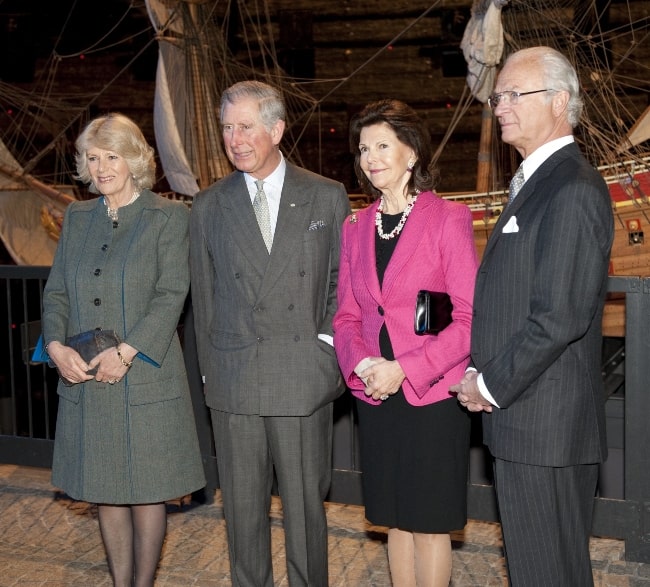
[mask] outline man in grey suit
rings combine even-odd
[[[285,106],[278,91],[265,83],[252,81],[236,83],[222,94],[220,114],[226,153],[237,170],[196,196],[193,204],[190,233],[191,286],[200,369],[204,379],[206,402],[211,412],[228,539],[233,586],[273,587],[269,511],[274,470],[283,508],[288,579],[291,586],[324,586],[328,585],[327,528],[323,502],[330,485],[333,401],[343,389],[332,342],[332,319],[335,312],[341,225],[351,209],[344,186],[286,162],[278,147],[285,128]]]
[[[604,395],[601,376],[601,324],[614,226],[607,185],[581,154],[572,137],[582,110],[578,78],[572,65],[557,51],[542,46],[513,53],[503,67],[489,102],[500,124],[503,141],[514,146],[523,158],[523,177],[512,178],[511,195],[517,196],[507,205],[487,244],[478,273],[475,292],[471,350],[473,367],[459,384],[450,388],[471,411],[483,411],[484,441],[494,457],[494,477],[509,575],[512,586],[573,587],[593,585],[589,548],[593,503],[597,482],[598,464],[606,458]]]

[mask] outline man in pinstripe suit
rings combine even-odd
[[[599,465],[606,457],[604,398],[600,367],[602,338],[601,324],[614,222],[608,192],[602,177],[588,163],[573,141],[573,128],[577,125],[582,108],[577,76],[571,64],[559,52],[542,46],[516,52],[506,61],[489,102],[501,126],[503,141],[514,146],[523,158],[523,185],[501,216],[488,243],[478,273],[475,292],[471,350],[473,367],[459,384],[450,388],[470,411],[483,411],[484,441],[494,457],[494,477],[510,579],[513,586],[576,587],[593,585],[589,548],[593,504]]]

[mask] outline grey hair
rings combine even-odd
[[[138,125],[129,118],[119,113],[111,113],[92,120],[88,123],[75,142],[76,152],[75,157],[77,173],[75,178],[88,185],[91,192],[100,193],[94,183],[88,168],[87,151],[92,148],[96,148],[114,152],[123,157],[134,180],[135,188],[139,191],[143,189],[149,189],[154,186],[156,165],[154,157],[154,150],[147,142]]]
[[[265,127],[269,130],[280,120],[286,121],[286,109],[284,101],[279,91],[274,87],[270,85],[259,81],[251,80],[237,83],[229,87],[222,93],[220,105],[220,117],[222,121],[226,104],[234,104],[238,101],[245,98],[252,98],[258,101],[261,119]]]
[[[569,60],[561,53],[554,48],[541,46],[524,49],[515,53],[511,57],[535,60],[542,65],[542,71],[545,87],[560,91],[566,91],[569,95],[569,100],[567,106],[567,122],[574,128],[578,125],[585,104],[580,94],[580,83],[576,70]]]

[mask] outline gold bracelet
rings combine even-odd
[[[119,347],[116,347],[117,354],[121,362],[125,367],[129,368],[133,365],[133,361],[126,361],[120,351]]]

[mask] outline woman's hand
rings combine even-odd
[[[121,380],[126,374],[130,367],[127,363],[131,363],[138,351],[126,343],[120,343],[119,348],[120,355],[115,347],[109,348],[97,355],[89,364],[90,369],[97,367],[97,371],[94,377],[99,382],[107,382],[111,385]]]
[[[47,345],[47,353],[56,366],[60,376],[73,383],[79,383],[93,379],[94,376],[87,373],[92,367],[85,362],[76,350],[57,341],[53,341]]]
[[[370,357],[374,364],[359,374],[366,382],[365,394],[375,400],[379,400],[384,401],[398,392],[401,385],[405,378],[405,374],[397,360],[387,360],[382,357]]]

